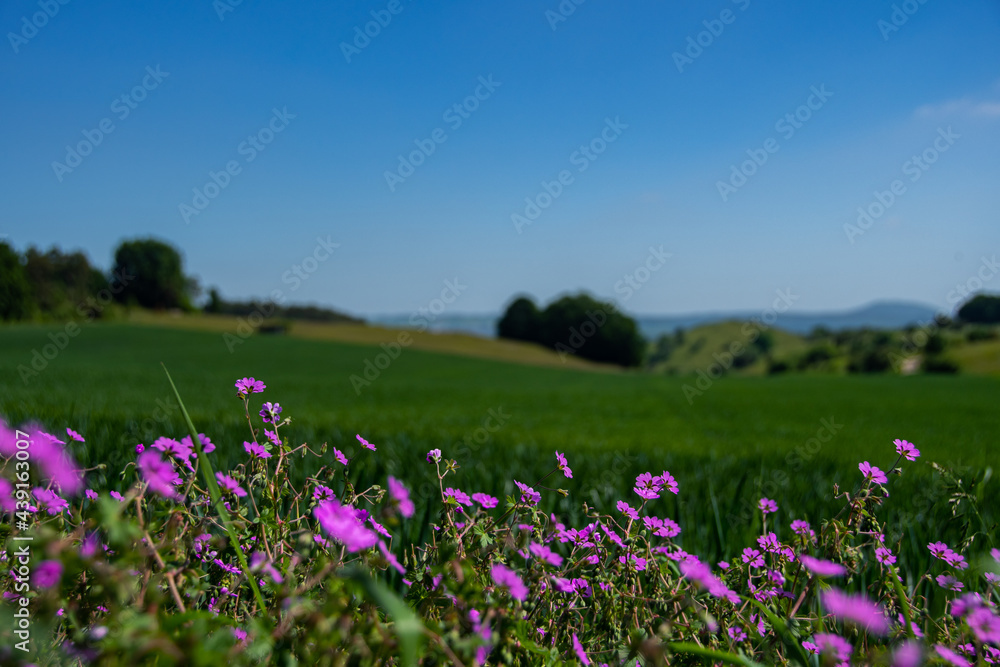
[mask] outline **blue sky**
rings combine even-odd
[[[1000,248],[1000,2],[856,1],[809,3],[716,0],[696,3],[629,2],[441,3],[412,0],[331,3],[193,2],[172,5],[11,0],[1,8],[0,87],[3,92],[0,233],[21,250],[30,244],[83,250],[105,268],[122,237],[156,236],[182,248],[188,272],[231,298],[280,294],[289,301],[322,303],[359,314],[415,312],[440,295],[447,279],[464,285],[451,313],[494,312],[521,291],[544,302],[563,292],[584,289],[640,314],[767,308],[778,289],[793,291],[800,311],[848,308],[879,299],[908,299],[946,308],[957,284],[1000,291],[1000,274],[982,267]],[[739,187],[719,188],[753,154],[762,162]],[[516,224],[527,199],[549,204],[530,224]],[[428,153],[412,171],[396,171],[421,142]],[[881,191],[885,212],[855,230],[859,207],[878,212]],[[653,273],[641,269],[660,246],[670,257]],[[626,297],[620,282],[627,275],[649,278]],[[561,171],[568,184],[548,203],[543,181],[555,192]],[[199,200],[213,173],[224,187]],[[793,133],[778,121],[799,113]],[[320,238],[339,247],[317,252]],[[67,152],[83,143],[79,162]]]

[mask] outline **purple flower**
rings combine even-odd
[[[889,631],[889,625],[881,606],[862,595],[850,595],[836,589],[830,589],[822,595],[823,604],[832,615],[838,618],[849,621],[874,633],[884,635]]]
[[[515,485],[521,490],[521,496],[520,501],[532,506],[537,505],[541,499],[541,495],[530,487],[514,479]]]
[[[989,607],[978,607],[968,614],[966,618],[966,622],[973,631],[979,641],[983,643],[1000,644],[1000,618]]]
[[[44,477],[54,482],[59,487],[60,491],[70,496],[74,496],[83,490],[83,477],[75,461],[69,453],[63,446],[64,442],[36,427],[24,427],[29,435],[31,458],[40,467]]]
[[[46,560],[38,564],[35,569],[33,575],[34,582],[37,588],[49,588],[58,584],[60,580],[63,570],[63,566],[59,561],[51,560]]]
[[[922,654],[919,643],[911,641],[905,643],[897,648],[893,654],[892,667],[919,667],[922,663]]]
[[[562,470],[566,478],[572,478],[573,476],[572,471],[568,465],[566,457],[562,454],[556,451],[557,464],[559,469]]]
[[[260,411],[259,410],[259,415],[264,423],[277,423],[282,410],[281,406],[278,403],[264,402]]]
[[[699,587],[706,588],[711,595],[718,598],[724,598],[735,604],[739,602],[739,598],[737,594],[729,589],[724,583],[712,574],[710,568],[696,559],[684,559],[679,564],[679,569],[684,577],[696,583]]]
[[[803,520],[796,520],[791,522],[791,529],[797,534],[810,539],[814,541],[815,533],[808,522]]]
[[[866,461],[859,464],[859,468],[866,480],[878,484],[884,484],[888,481],[886,475],[879,468],[872,466]]]
[[[547,563],[557,567],[561,566],[563,561],[563,557],[556,553],[550,548],[542,544],[531,542],[529,545],[529,550],[531,554]]]
[[[111,497],[119,502],[125,502],[125,497],[117,491],[113,490],[109,492],[110,497]]]
[[[934,649],[942,659],[956,667],[971,667],[971,663],[970,663],[959,655],[950,649],[940,645],[936,645]]]
[[[266,386],[262,381],[256,380],[252,377],[246,378],[246,377],[236,381],[235,386],[237,390],[238,397],[242,399],[247,397],[250,393],[262,393]]]
[[[135,451],[137,454],[141,454],[145,451],[145,446],[141,443],[135,446]]]
[[[0,513],[11,512],[15,512],[17,508],[17,503],[14,494],[14,486],[4,478],[0,476]]]
[[[264,459],[272,457],[272,454],[264,449],[264,447],[257,443],[245,441],[244,444],[245,451],[252,457],[260,459]]]
[[[484,493],[472,493],[472,499],[479,503],[484,509],[490,509],[495,508],[500,501],[496,498]]]
[[[372,451],[376,451],[376,447],[368,442],[368,441],[358,434],[356,436],[357,440],[361,443],[362,446]]]
[[[933,556],[945,561],[958,569],[968,569],[968,564],[963,556],[955,552],[943,542],[929,543],[928,548]]]
[[[79,442],[85,442],[84,437],[79,433],[70,428],[66,428],[67,433],[70,438]]]
[[[897,453],[898,454],[905,457],[909,461],[915,461],[920,455],[920,451],[911,443],[905,440],[895,439],[894,443]]]
[[[345,545],[350,553],[374,547],[378,540],[375,533],[365,527],[363,520],[359,518],[358,511],[348,506],[343,506],[336,500],[329,500],[321,503],[314,509],[314,515],[322,528],[333,538]]]
[[[436,462],[440,462],[442,454],[440,449],[432,449],[427,453],[426,457],[427,463]]]
[[[679,492],[679,488],[678,484],[672,475],[665,470],[661,475],[655,478],[656,483],[661,487],[666,487],[671,493],[678,494]]]
[[[742,558],[743,562],[748,564],[752,567],[758,568],[764,566],[764,560],[759,550],[748,547],[743,549]]]
[[[520,577],[512,570],[499,563],[493,565],[491,569],[491,576],[496,585],[507,587],[512,597],[522,602],[526,599],[528,591]]]
[[[895,563],[897,559],[888,548],[883,546],[876,549],[875,553],[877,561],[884,565],[891,565]]]
[[[35,487],[32,491],[33,494],[38,501],[42,508],[46,509],[49,514],[54,516],[63,512],[69,507],[68,502],[53,491],[39,487]]]
[[[158,451],[151,449],[141,454],[137,461],[137,467],[150,490],[166,498],[177,499],[179,495],[174,487],[181,482],[180,477],[169,460],[163,459]]]
[[[337,461],[343,465],[348,465],[348,459],[341,451],[334,447],[333,450],[334,456]]]
[[[759,500],[758,507],[762,512],[765,515],[776,512],[777,510],[777,505],[775,501],[764,497]]]
[[[449,487],[444,490],[444,496],[446,503],[450,497],[455,500],[453,502],[463,505],[470,506],[472,505],[472,501],[466,493],[458,489]]]
[[[813,638],[817,642],[811,645],[817,649],[813,652],[828,654],[836,661],[846,664],[850,658],[853,648],[847,640],[835,634],[829,633],[817,633]]]
[[[639,556],[634,553],[629,553],[627,556],[623,555],[618,558],[619,562],[626,565],[630,565],[635,571],[646,571],[648,560]]]
[[[581,663],[586,666],[591,664],[591,662],[578,638],[576,633],[572,633],[572,637],[574,650]]]
[[[164,437],[160,437],[150,446],[168,456],[171,456],[185,463],[193,456],[193,447],[171,438]]]
[[[390,495],[398,504],[399,510],[404,517],[409,518],[413,516],[415,509],[414,504],[410,498],[407,488],[398,480],[390,475],[388,478],[388,484]]]
[[[209,437],[203,433],[199,433],[198,438],[202,445],[202,451],[206,454],[213,452],[215,449],[215,445],[211,441]],[[190,435],[186,435],[181,439],[180,443],[191,450],[193,455],[195,451],[195,445]]]
[[[321,484],[317,484],[313,492],[313,498],[320,501],[334,499],[335,495],[332,489]]]
[[[247,493],[233,478],[220,472],[216,472],[216,478],[219,484],[225,491],[233,493],[236,497],[245,497]]]
[[[281,441],[276,432],[264,429],[264,434],[273,445],[277,446],[281,446]]]
[[[234,638],[242,644],[246,642],[248,636],[246,631],[239,628],[233,627],[231,630]]]
[[[951,552],[950,547],[946,544],[942,542],[937,542],[928,544],[928,548],[932,555],[937,558],[941,559],[945,553]]]
[[[639,475],[636,479],[636,483],[634,489],[635,493],[645,500],[659,499],[659,485],[657,484],[658,478],[654,478],[651,473],[647,472]]]
[[[736,642],[741,642],[746,640],[747,636],[745,632],[741,629],[737,627],[729,627],[728,630],[729,637]]]
[[[799,559],[805,568],[814,574],[821,576],[830,576],[828,577],[842,576],[847,573],[847,568],[840,564],[830,561],[818,559],[807,555],[800,555]]]
[[[940,587],[956,592],[961,591],[964,587],[963,583],[953,576],[943,574],[936,577],[936,581]]]
[[[654,516],[647,516],[642,519],[647,529],[651,530],[655,535],[669,539],[680,534],[681,530],[678,524],[669,518],[665,519],[660,519]]]
[[[637,510],[633,509],[626,501],[618,500],[617,503],[617,509],[628,517],[633,520],[637,520],[639,517]]]

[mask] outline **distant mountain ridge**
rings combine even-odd
[[[857,308],[843,311],[809,312],[795,312],[794,306],[789,312],[779,314],[772,326],[794,333],[807,334],[819,325],[834,331],[866,327],[878,329],[899,329],[911,324],[925,324],[941,311],[926,304],[902,301],[877,301]],[[763,316],[761,311],[720,311],[674,315],[633,315],[646,339],[652,339],[680,328],[689,329],[697,326],[730,320],[745,321]],[[469,333],[485,337],[495,337],[498,314],[443,314],[428,324],[429,331]],[[373,315],[368,319],[371,323],[395,327],[411,327],[409,315],[390,315]]]

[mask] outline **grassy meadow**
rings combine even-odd
[[[12,425],[35,419],[56,433],[70,426],[88,438],[74,453],[89,468],[106,462],[113,471],[133,459],[135,443],[186,434],[160,363],[170,371],[198,428],[217,444],[216,465],[223,470],[243,461],[248,428],[232,382],[252,375],[268,384],[265,394],[253,396],[253,410],[264,400],[279,402],[293,422],[282,431],[292,444],[326,442],[354,456],[359,449],[353,435],[358,432],[378,446],[378,453],[359,455],[351,473],[378,484],[388,472],[408,480],[425,512],[433,511],[437,492],[423,454],[436,446],[463,466],[451,483],[465,490],[511,494],[514,478],[532,484],[555,467],[555,450],[567,453],[575,478],[551,476],[542,485],[568,489],[569,498],[544,490],[545,503],[558,512],[579,513],[581,502],[612,509],[616,499],[637,500],[631,489],[636,473],[670,471],[679,480],[681,495],[662,499],[656,512],[680,521],[684,548],[711,557],[732,557],[759,532],[759,517],[742,511],[764,494],[778,501],[779,536],[793,518],[819,519],[831,514],[833,485],[849,491],[862,479],[856,465],[864,459],[885,469],[894,463],[893,438],[914,442],[924,455],[893,483],[901,502],[886,511],[899,519],[900,548],[918,554],[927,540],[947,535],[951,521],[940,507],[930,524],[924,500],[941,501],[945,495],[929,465],[931,461],[963,469],[963,479],[1000,461],[995,439],[1000,429],[1000,380],[973,376],[790,376],[722,378],[689,401],[683,389],[697,378],[592,369],[580,362],[563,366],[554,355],[534,348],[491,353],[493,341],[466,340],[460,354],[445,354],[417,344],[407,348],[367,386],[356,391],[351,382],[398,332],[382,330],[382,340],[344,342],[331,335],[251,336],[229,351],[221,333],[235,330],[232,320],[188,327],[154,322],[87,325],[39,374],[22,381],[19,371],[60,327],[24,325],[0,327],[0,414]],[[89,474],[94,483],[122,489],[130,483],[96,470]],[[317,466],[306,461],[298,475],[313,474]],[[425,522],[416,521],[412,530],[426,530]]]

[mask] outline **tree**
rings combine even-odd
[[[966,323],[989,324],[996,323],[1000,323],[1000,296],[980,294],[967,301],[959,308],[957,315],[960,320]]]
[[[117,298],[124,303],[133,303],[143,307],[156,309],[175,308],[190,309],[189,283],[182,270],[182,259],[180,253],[171,245],[152,239],[139,239],[124,242],[116,249],[112,279],[121,288]]]
[[[535,303],[528,297],[519,297],[510,304],[497,325],[498,338],[517,340],[536,343],[541,341],[541,333],[542,319],[541,314]]]
[[[611,363],[627,367],[641,365],[646,345],[635,321],[619,312],[614,304],[600,302],[583,293],[573,296],[566,296],[548,305],[542,313],[541,343],[562,353],[572,353],[593,361]]]
[[[34,308],[31,291],[20,256],[11,246],[4,242],[0,242],[0,320],[18,320],[27,318]]]
[[[45,252],[30,246],[25,254],[25,274],[32,291],[34,301],[43,313],[65,319],[75,316],[79,307],[108,286],[107,278],[102,272],[91,265],[86,255],[82,252],[64,253],[54,246]]]

